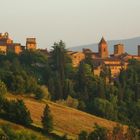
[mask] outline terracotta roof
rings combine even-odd
[[[105,64],[105,66],[123,66],[125,65],[119,64]]]

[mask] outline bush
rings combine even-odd
[[[65,100],[61,100],[55,101],[59,104],[61,104],[72,108],[76,108],[77,109],[79,104],[78,100],[71,97],[72,96],[67,96],[69,97]]]
[[[43,99],[45,95],[44,94],[40,86],[38,86],[37,89],[36,88],[34,95],[35,93],[35,97],[38,101],[39,100]]]
[[[43,86],[40,87],[42,91],[43,95],[44,93],[44,98],[48,100],[52,99],[51,98],[51,96],[49,92],[47,87],[43,85]]]
[[[45,86],[38,86],[35,92],[35,98],[38,100],[40,100],[44,98],[48,100],[51,99],[50,94],[47,87]]]

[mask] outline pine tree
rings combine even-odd
[[[52,117],[50,109],[48,105],[46,103],[46,106],[44,110],[42,118],[42,122],[43,128],[45,132],[51,132],[53,129],[53,117]]]

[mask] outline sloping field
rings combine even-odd
[[[112,129],[112,127],[116,125],[116,123],[100,118],[90,115],[86,113],[81,112],[74,109],[69,108],[59,105],[52,103],[48,103],[48,104],[50,107],[54,120],[54,124],[57,130],[58,129],[65,131],[63,132],[68,132],[74,134],[79,134],[81,130],[92,131],[93,129],[94,123],[97,123],[102,126],[106,127],[110,129]],[[45,105],[44,103],[41,103],[29,100],[24,100],[27,107],[30,110],[32,118],[35,124],[41,124],[41,116],[42,116]]]
[[[61,132],[69,134],[74,136],[78,134],[83,130],[85,130],[89,132],[93,130],[93,127],[95,123],[96,123],[111,130],[115,125],[116,127],[116,123],[108,120],[104,119],[79,111],[78,110],[67,107],[51,102],[47,101],[49,102],[46,102],[50,107],[54,120],[54,126],[55,130],[61,131]],[[30,110],[31,116],[33,120],[36,125],[41,125],[41,116],[42,116],[45,105],[45,102],[38,102],[35,100],[30,99],[26,98],[23,98],[24,101],[28,109]]]

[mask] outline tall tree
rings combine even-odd
[[[66,70],[65,72],[66,68],[66,64],[70,61],[70,59],[67,54],[66,51],[65,47],[65,43],[62,41],[61,41],[57,43],[54,43],[53,50],[52,49],[51,54],[50,61],[52,69],[58,73],[58,75],[60,82],[61,88],[60,86],[62,93],[61,92],[62,96],[63,98],[64,90],[64,86],[66,75]]]

